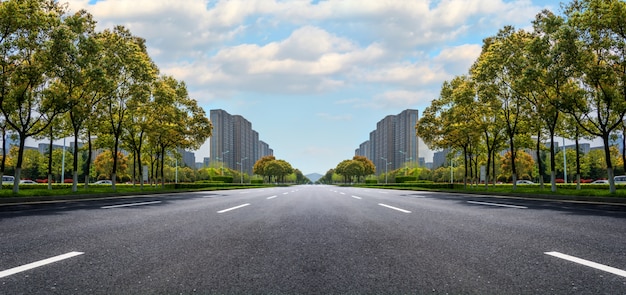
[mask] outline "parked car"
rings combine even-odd
[[[2,183],[10,184],[14,183],[15,178],[12,176],[3,175],[2,178]]]
[[[614,179],[615,184],[626,184],[626,175],[623,175],[619,176],[615,176]]]
[[[92,184],[99,185],[112,185],[112,181],[110,180],[99,180]]]
[[[598,180],[594,180],[596,181],[591,182],[591,184],[609,184],[609,181],[608,180],[600,179]]]
[[[25,180],[20,180],[20,184],[36,184],[38,183],[34,181],[29,179],[23,179]]]
[[[516,183],[518,185],[530,185],[535,184],[534,182],[527,180],[517,180]]]

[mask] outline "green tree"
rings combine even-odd
[[[478,155],[478,147],[481,135],[476,127],[474,122],[475,114],[474,106],[476,105],[474,99],[476,94],[473,82],[466,76],[459,76],[450,81],[444,82],[439,97],[433,101],[429,107],[427,107],[416,127],[417,133],[431,149],[437,149],[450,148],[454,150],[462,151],[464,162],[465,176],[470,175],[471,163]],[[467,177],[464,177],[464,184],[467,185]]]
[[[507,136],[512,160],[511,170],[514,186],[518,176],[515,158],[517,157],[518,149],[529,141],[529,120],[530,108],[526,98],[528,89],[521,79],[528,63],[522,58],[526,55],[526,46],[530,39],[530,34],[522,30],[517,31],[513,27],[507,26],[499,31],[496,36],[485,39],[482,51],[478,61],[474,64],[473,77],[478,83],[479,91],[493,92],[494,97],[499,99],[501,106],[501,117],[505,126],[504,130]]]
[[[345,160],[340,162],[335,169],[335,173],[342,175],[344,178],[344,183],[353,182],[353,177],[357,177],[364,175],[365,167],[363,161],[355,160]]]
[[[362,174],[358,175],[355,176],[362,178],[366,176],[374,174],[376,172],[376,168],[373,162],[366,157],[364,156],[355,156],[354,155],[353,160],[360,162],[362,164],[363,168]],[[357,179],[357,181],[361,181],[359,180]]]
[[[110,135],[109,147],[111,151],[113,165],[111,175],[114,191],[115,188],[120,141],[128,115],[128,103],[133,100],[144,101],[150,96],[150,86],[157,72],[156,67],[148,55],[144,40],[131,34],[129,30],[121,26],[117,26],[112,30],[107,30],[97,35],[102,44],[103,52],[101,61],[103,66],[105,80],[103,84],[105,93],[101,101],[104,111],[102,119],[103,123],[98,133],[99,137],[105,134]]]
[[[158,79],[153,93],[154,101],[151,105],[151,110],[153,118],[146,119],[145,122],[153,122],[153,127],[150,131],[149,137],[152,144],[158,148],[158,152],[161,157],[161,167],[163,170],[164,164],[164,156],[168,151],[177,152],[177,148],[197,148],[212,134],[212,126],[203,109],[198,106],[196,101],[189,97],[185,84],[167,76],[163,76]]]
[[[10,0],[1,2],[0,13],[3,17],[0,23],[1,40],[0,45],[0,60],[2,60],[2,68],[7,70],[2,72],[2,85],[0,101],[0,108],[8,125],[19,135],[19,150],[15,167],[15,180],[13,188],[14,193],[19,192],[19,180],[22,167],[25,143],[27,138],[39,134],[46,129],[54,117],[66,110],[66,102],[48,92],[48,86],[54,77],[52,56],[54,56],[53,40],[54,32],[59,26],[63,12],[62,7],[54,1],[32,0]]]
[[[55,32],[56,37],[54,43],[55,53],[54,57],[56,78],[53,88],[57,95],[68,101],[69,109],[64,118],[74,138],[72,170],[72,191],[77,191],[79,164],[79,137],[84,130],[87,121],[94,111],[94,106],[97,105],[102,96],[97,92],[102,80],[103,71],[100,63],[102,50],[95,35],[95,22],[90,14],[83,10],[64,18],[62,23]],[[88,184],[88,172],[85,178]]]
[[[556,192],[555,157],[555,147],[554,139],[557,129],[562,121],[561,106],[569,88],[574,86],[576,51],[575,45],[576,41],[575,33],[565,23],[565,19],[545,9],[536,18],[533,23],[534,31],[531,40],[528,44],[528,67],[525,69],[523,83],[529,86],[527,98],[534,107],[538,118],[544,129],[548,131],[551,145],[550,151],[551,167],[551,190]]]
[[[95,160],[94,163],[96,174],[98,179],[111,179],[113,182],[113,177],[117,177],[121,178],[126,172],[128,165],[127,157],[120,152],[117,157],[113,157],[110,155],[111,151],[110,150],[106,150],[98,155]],[[113,167],[116,166],[118,170],[118,174],[113,174]],[[115,165],[112,161],[112,159],[116,159],[118,161]]]
[[[622,125],[623,118],[626,114],[626,49],[626,6],[625,2],[618,0],[574,0],[566,6],[565,13],[568,18],[568,25],[572,27],[577,36],[577,67],[580,77],[578,82],[582,84],[585,91],[584,99],[568,101],[566,110],[576,119],[581,127],[590,134],[600,137],[603,141],[610,193],[616,193],[616,188],[614,182],[614,167],[611,161],[609,139],[612,133]]]
[[[533,168],[535,164],[533,158],[527,153],[523,151],[519,151],[518,156],[515,160],[516,162],[516,166],[521,179],[525,179],[530,180],[534,178],[532,174]],[[512,160],[512,152],[507,152],[504,156],[502,161],[501,168],[502,175],[509,179],[515,182],[518,179],[513,179]]]
[[[270,155],[269,156],[265,156],[258,160],[257,161],[253,166],[253,173],[264,177],[268,177],[268,182],[271,182],[271,175],[267,169],[267,165],[271,162],[276,160],[275,156]]]

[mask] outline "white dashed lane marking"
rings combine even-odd
[[[528,207],[522,206],[513,205],[494,203],[485,202],[471,201],[467,201],[467,203],[490,206],[503,207],[519,209],[528,209]]]
[[[3,271],[0,272],[0,278],[2,278],[18,273],[22,272],[56,262],[74,257],[85,253],[81,252],[70,252],[65,254],[64,254],[53,257],[28,264]]]
[[[251,204],[247,203],[245,204],[244,204],[237,206],[229,208],[222,210],[216,212],[218,213],[223,213],[237,209],[250,205]]]
[[[559,258],[586,266],[600,270],[620,276],[626,277],[626,271],[616,268],[601,264],[580,258],[572,256],[558,252],[545,252],[544,254]]]
[[[152,201],[150,202],[132,203],[126,204],[114,205],[108,206],[104,206],[100,208],[102,209],[109,209],[116,208],[127,207],[138,206],[155,204],[162,203],[162,201]]]
[[[378,205],[391,209],[401,212],[406,213],[411,213],[411,211],[403,209],[388,205],[381,203],[378,204]]]

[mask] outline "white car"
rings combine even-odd
[[[93,183],[96,185],[112,185],[112,181],[110,180],[100,180]]]
[[[516,183],[518,185],[530,185],[535,184],[534,182],[527,180],[517,180]]]
[[[590,183],[592,184],[609,184],[609,181],[607,180],[596,180],[592,182]]]
[[[36,184],[38,183],[32,180],[20,180],[20,184]]]

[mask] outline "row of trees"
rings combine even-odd
[[[73,191],[77,191],[79,140],[85,140],[88,146],[87,172],[92,161],[90,157],[93,146],[110,149],[112,158],[112,179],[115,183],[119,151],[123,148],[132,153],[134,168],[149,163],[151,172],[163,175],[166,155],[180,148],[196,149],[211,135],[212,126],[205,113],[188,94],[185,83],[168,76],[160,75],[157,67],[148,55],[144,39],[132,35],[129,30],[121,26],[99,32],[95,30],[96,20],[85,10],[70,14],[64,6],[53,0],[9,0],[0,2],[0,125],[3,141],[9,132],[19,137],[19,148],[14,171],[16,181],[12,190],[17,193],[24,157],[26,139],[32,137],[37,139],[48,138],[51,146],[54,139],[73,136]],[[3,148],[0,174],[4,174],[7,156]],[[142,168],[131,173],[143,185]],[[53,167],[49,164],[49,176]],[[86,186],[89,181],[88,175],[85,179]]]
[[[366,177],[375,173],[376,172],[376,168],[372,161],[371,161],[364,156],[354,156],[353,159],[344,160],[337,165],[335,169],[331,169],[318,181],[326,183],[332,183],[336,182],[335,176],[337,175],[342,177],[344,183],[360,182],[364,181]]]
[[[462,154],[466,178],[464,182],[477,180],[480,165],[487,165],[487,179],[495,181],[496,157],[502,149],[510,150],[513,183],[519,177],[515,162],[519,149],[535,147],[539,158],[545,140],[550,140],[550,167],[543,167],[542,161],[538,161],[540,176],[549,172],[553,191],[556,191],[555,136],[561,136],[575,140],[578,152],[578,140],[582,138],[601,138],[605,148],[604,152],[611,193],[615,192],[613,164],[611,160],[609,141],[612,134],[626,128],[623,118],[626,113],[626,3],[619,0],[575,0],[563,6],[563,15],[557,15],[545,9],[535,17],[532,31],[518,30],[509,26],[502,28],[497,35],[484,40],[482,51],[467,75],[459,76],[443,84],[440,95],[424,112],[416,127],[417,133],[431,149],[449,148]],[[577,152],[575,164],[577,168],[576,175],[580,178],[580,156]]]
[[[284,183],[288,181],[287,176],[293,175],[291,181],[300,184],[311,182],[305,177],[301,171],[292,167],[291,164],[284,160],[278,159],[271,155],[269,156],[264,156],[255,163],[253,167],[253,173],[262,177],[263,177],[264,181],[270,182],[279,182]]]

